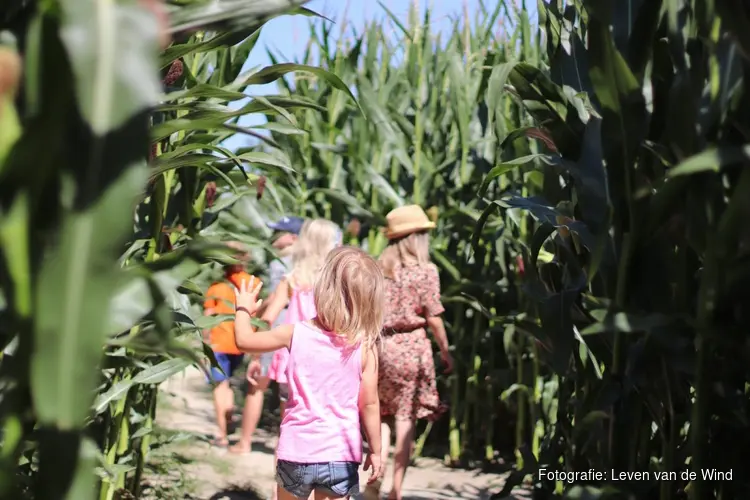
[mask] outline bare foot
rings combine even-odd
[[[225,448],[229,446],[229,442],[227,438],[228,437],[215,437],[211,442],[212,445],[218,447]]]
[[[241,455],[246,455],[250,453],[251,449],[251,445],[239,442],[229,448],[229,451],[234,454]]]
[[[380,481],[374,483],[366,486],[363,496],[364,500],[379,500],[380,496],[379,492],[381,484]]]

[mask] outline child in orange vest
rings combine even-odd
[[[228,446],[227,428],[234,412],[234,394],[229,383],[230,376],[242,365],[244,355],[236,346],[234,338],[234,321],[230,319],[219,324],[208,331],[204,331],[204,337],[210,344],[220,368],[212,367],[210,372],[213,386],[213,396],[216,415],[217,431],[214,444],[223,447]],[[243,263],[224,266],[225,279],[210,286],[205,295],[204,308],[204,316],[225,315],[235,314],[235,290],[243,281],[250,282],[253,277],[245,271]],[[227,245],[240,251],[238,257],[242,262],[248,261],[248,254],[239,244],[232,242]]]

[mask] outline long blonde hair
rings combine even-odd
[[[403,265],[426,264],[430,262],[429,247],[429,236],[427,232],[423,231],[410,234],[402,238],[391,240],[378,258],[386,278],[395,279],[395,270],[398,265]]]
[[[361,344],[368,347],[373,347],[378,339],[383,326],[385,310],[385,288],[383,272],[377,262],[360,248],[346,246],[337,248],[330,253],[316,281],[314,289],[314,300],[317,313],[317,323],[323,329],[345,337],[350,345]]]
[[[299,237],[292,247],[291,253],[292,259],[292,268],[287,278],[292,286],[311,287],[324,263],[328,253],[341,243],[341,231],[337,225],[325,219],[314,219],[304,222]]]

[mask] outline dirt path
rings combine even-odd
[[[236,456],[209,444],[213,426],[213,409],[209,391],[200,372],[196,370],[190,370],[162,384],[157,424],[164,433],[171,435],[172,441],[154,452],[151,462],[151,471],[146,477],[147,486],[143,496],[165,500],[177,499],[214,500],[239,500],[266,499],[275,486],[273,474],[273,449],[276,437],[261,429],[256,435],[251,454]],[[405,485],[407,500],[487,499],[502,488],[505,475],[489,474],[446,468],[437,460],[424,458],[417,460],[416,466],[409,470]],[[391,472],[389,468],[384,479],[383,491],[389,491]],[[511,498],[523,498],[521,492]]]

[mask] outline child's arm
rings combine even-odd
[[[263,310],[261,319],[266,322],[270,326],[274,323],[283,309],[287,306],[289,301],[288,284],[287,280],[283,279],[278,285],[269,298],[268,304]]]
[[[363,366],[359,398],[360,417],[370,449],[370,454],[380,458],[381,452],[381,429],[380,408],[378,390],[378,357],[375,347],[363,347]]]
[[[236,346],[243,352],[256,353],[270,352],[284,347],[290,348],[293,331],[293,325],[283,325],[265,332],[255,332],[252,326],[251,319],[261,306],[262,301],[257,297],[263,283],[254,279],[249,283],[242,280],[240,286],[235,292],[235,299],[236,307],[235,311],[234,334]]]
[[[274,351],[283,347],[290,348],[293,331],[293,325],[287,324],[282,325],[267,331],[255,332],[250,320],[250,316],[244,308],[238,310],[235,315],[235,325],[234,330],[235,338],[235,342],[239,350],[246,353],[257,354]]]

